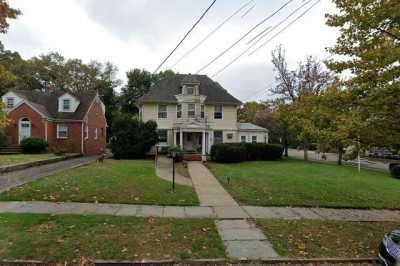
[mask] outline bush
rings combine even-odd
[[[246,160],[246,149],[243,145],[231,144],[217,144],[212,146],[211,151],[211,157],[213,161],[225,163],[234,163],[241,162]]]
[[[2,147],[6,146],[6,136],[4,130],[5,129],[0,129],[0,147]]]
[[[47,141],[43,140],[44,139],[29,137],[31,138],[27,138],[21,141],[21,146],[23,153],[34,154],[45,152],[48,146],[48,145]]]
[[[239,162],[247,160],[249,161],[264,160],[276,160],[282,158],[283,152],[283,146],[274,144],[254,143],[226,143],[224,144],[217,144],[212,146],[211,151],[211,156],[212,160],[219,162]]]
[[[390,167],[389,165],[391,175],[395,178],[400,179],[400,164],[396,164],[392,163],[394,164],[390,164]]]
[[[156,122],[152,121],[144,122],[140,121],[136,118],[126,114],[121,114],[114,118],[113,127],[113,135],[110,139],[111,143],[111,149],[115,159],[138,159],[145,158],[150,149],[158,142],[157,126]]]
[[[168,146],[167,152],[167,156],[172,158],[172,152],[175,152],[176,154],[175,160],[176,162],[180,162],[183,161],[183,151],[179,148],[181,147],[175,146],[170,146],[169,148]]]

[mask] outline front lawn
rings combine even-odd
[[[77,168],[64,171],[54,175],[42,178],[36,181],[14,188],[9,191],[0,194],[0,200],[5,201],[35,201],[33,200],[65,202],[67,201],[82,202],[118,203],[139,204],[180,205],[198,205],[198,201],[197,196],[193,188],[177,184],[175,193],[172,192],[171,183],[160,178],[155,175],[154,164],[151,160],[105,160],[104,163],[94,163],[87,166]]]
[[[393,179],[387,174],[363,169],[359,174],[356,168],[301,161],[303,160],[288,159],[279,161],[247,162],[236,164],[220,164],[210,163],[209,166],[224,187],[228,190],[231,195],[243,205],[280,206],[296,206],[370,208],[400,208],[400,180]],[[228,176],[231,180],[229,185],[227,181]]]
[[[225,257],[223,244],[218,235],[214,223],[211,219],[164,219],[101,216],[86,216],[64,215],[60,216],[32,214],[0,214],[0,260],[22,259],[27,260],[38,260],[48,262],[62,262],[82,258],[86,258],[102,260],[123,260],[138,261],[143,259],[154,260],[214,258],[221,258]]]
[[[378,247],[385,234],[400,227],[400,222],[347,222],[331,221],[309,220],[257,220],[256,223],[263,231],[277,252],[282,256],[288,257],[303,258],[355,258],[376,257],[378,253]]]
[[[4,155],[0,155],[0,166],[4,166],[20,164],[36,161],[38,161],[52,159],[61,157],[62,156],[57,156],[53,154],[48,153],[46,154],[18,154]]]

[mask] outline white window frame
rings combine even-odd
[[[176,115],[178,119],[181,118],[182,118],[182,104],[177,104],[176,107]]]
[[[227,133],[227,138],[228,140],[232,140],[233,138],[233,133]]]
[[[201,106],[201,111],[200,109],[201,113],[200,114],[202,119],[205,118],[205,106],[203,103]]]
[[[71,101],[72,103],[71,99],[67,99],[69,98],[65,99],[62,99],[62,109],[63,111],[67,111],[67,112],[71,111]],[[64,103],[68,102],[68,108],[64,108],[66,107],[66,104]]]
[[[219,130],[216,130],[213,132],[214,144],[224,143],[223,131]],[[218,138],[215,137],[216,133],[216,132],[221,133],[221,142],[216,143],[216,141],[214,141]]]
[[[168,117],[168,105],[166,104],[158,104],[158,105],[157,109],[158,113],[157,115],[158,119],[167,119]],[[165,111],[160,111],[160,107],[163,106],[165,106]],[[165,114],[165,117],[162,117],[162,114]]]
[[[252,135],[252,143],[257,143],[257,135]],[[255,141],[254,139],[255,137]]]
[[[9,98],[6,98],[7,104],[7,109],[11,109],[14,108],[15,104],[15,98],[11,97],[7,97]],[[10,105],[10,101],[12,102]]]
[[[167,144],[168,142],[168,130],[166,129],[160,129],[158,130],[157,131],[158,137],[160,140],[159,135],[160,137],[160,132],[165,132],[166,136],[166,137],[165,141],[160,141],[159,139],[159,143],[162,144]]]
[[[223,118],[223,105],[221,104],[216,104],[218,105],[214,105],[214,119],[217,120],[222,120]],[[220,118],[216,118],[216,114],[218,113],[222,114],[220,116]],[[221,107],[221,111],[219,112],[216,111],[217,107]]]
[[[195,95],[195,86],[186,86],[186,94],[189,95]],[[190,93],[189,94],[189,89],[193,91]]]
[[[63,124],[57,124],[57,139],[67,139],[69,135],[69,129],[67,125]],[[61,128],[63,127],[65,129],[66,135],[64,136],[60,136]]]
[[[97,140],[98,138],[98,129],[96,128],[94,128],[94,139]]]
[[[242,143],[246,143],[247,141],[247,140],[246,136],[242,135],[241,137],[241,141]]]
[[[193,103],[189,103],[188,106],[188,110],[187,115],[188,113],[188,118],[194,118],[196,115],[196,104]],[[193,108],[190,108],[190,106],[193,106]]]
[[[84,138],[86,141],[89,137],[89,133],[88,135],[89,131],[89,128],[87,124],[84,129]]]

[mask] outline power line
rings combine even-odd
[[[258,27],[264,23],[271,18],[281,10],[287,6],[287,5],[293,1],[294,0],[288,0],[287,2],[274,12],[273,13],[262,20],[237,40],[234,43],[219,54],[208,63],[199,69],[196,73],[197,74],[205,69],[221,57],[225,54],[231,49],[235,46],[252,32]]]
[[[313,0],[307,0],[309,1],[305,1],[302,5],[297,8],[286,17],[279,23],[275,25],[275,26],[271,28],[269,27],[267,28],[263,31],[258,34],[245,44],[249,44],[258,38],[258,39],[256,42],[257,43],[266,36],[278,27],[285,22],[298,11],[312,1]],[[257,37],[261,37],[259,38]]]
[[[319,0],[317,1],[307,9],[300,15],[297,17],[282,29],[269,39],[253,51],[249,54],[249,56],[253,55],[253,54],[266,45],[273,39],[277,36],[284,31],[294,23],[301,18],[307,13],[321,1],[322,0]]]
[[[215,4],[216,0],[213,0],[213,1],[210,5],[203,13],[200,17],[190,29],[184,36],[180,42],[178,44],[170,53],[161,63],[155,70],[153,73],[156,73],[170,57],[178,48],[199,23],[208,12],[214,4]]]
[[[251,9],[252,11],[256,5],[255,3],[254,5],[249,8],[241,17],[242,18],[244,18],[249,12],[250,14]]]
[[[303,16],[312,8],[318,3],[321,1],[319,0],[316,2],[302,13],[302,14],[297,17],[281,30],[276,34],[269,39],[261,46],[256,49],[251,53],[250,52],[249,56],[253,54],[259,49],[260,49],[285,30],[291,25],[301,18]],[[258,43],[258,41],[254,43],[247,48],[240,54],[213,75],[211,76],[213,77],[217,76],[238,60],[252,48]]]
[[[182,56],[170,67],[171,69],[175,67],[178,64],[185,58],[189,55],[201,45],[208,39],[223,26],[236,15],[246,7],[252,2],[255,0],[251,0],[247,2],[247,3],[243,5],[231,15],[227,18],[213,30],[208,34],[199,42],[192,48],[188,51]]]

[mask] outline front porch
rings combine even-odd
[[[187,160],[197,160],[201,159],[203,161],[207,160],[207,155],[210,151],[210,138],[211,134],[205,130],[181,129],[177,130],[173,130],[174,146],[179,146],[184,152]]]

